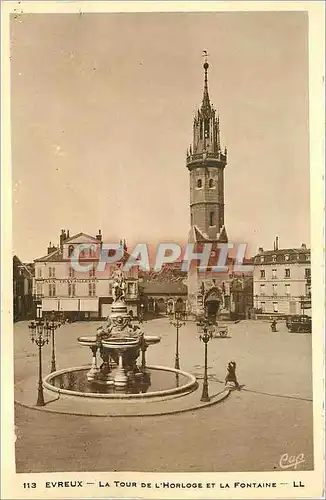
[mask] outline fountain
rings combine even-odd
[[[170,368],[157,366],[146,366],[146,352],[149,346],[159,343],[161,339],[157,336],[144,334],[139,325],[133,323],[125,303],[125,282],[121,272],[116,277],[113,286],[113,302],[110,314],[105,325],[99,327],[95,335],[78,337],[78,343],[89,348],[92,354],[92,362],[90,368],[80,367],[61,370],[52,373],[45,378],[44,387],[49,390],[76,396],[111,398],[115,399],[120,398],[163,396],[167,397],[177,394],[185,394],[194,390],[197,386],[195,377],[184,372]],[[98,363],[98,354],[101,359],[101,364]],[[141,354],[141,361],[137,361]]]
[[[133,325],[131,317],[127,312],[127,307],[125,303],[125,282],[123,276],[119,274],[116,279],[113,285],[113,295],[114,301],[112,305],[111,313],[108,318],[106,325],[98,328],[96,336],[80,337],[78,339],[79,344],[90,347],[92,354],[92,364],[91,368],[87,374],[87,379],[94,383],[108,385],[113,385],[116,390],[122,389],[123,390],[134,382],[135,378],[144,379],[148,378],[146,371],[145,353],[149,345],[160,342],[160,337],[154,336],[145,336],[138,325]],[[103,362],[99,368],[97,364],[97,354],[98,350]],[[142,362],[140,367],[136,364],[141,351],[142,353]]]

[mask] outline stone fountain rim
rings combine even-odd
[[[198,384],[195,376],[187,372],[168,367],[156,365],[147,365],[147,368],[153,370],[159,370],[171,372],[187,377],[190,381],[184,385],[176,388],[152,392],[137,394],[118,394],[120,393],[110,394],[87,393],[58,388],[49,383],[51,379],[63,373],[67,373],[85,370],[91,367],[91,365],[82,365],[84,366],[72,367],[58,370],[49,374],[43,378],[43,384],[44,388],[52,392],[79,398],[82,397],[91,399],[120,400],[122,399],[129,400],[139,399],[140,400],[149,398],[162,397],[190,392],[196,388]]]

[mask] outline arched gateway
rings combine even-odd
[[[214,287],[209,290],[206,294],[204,300],[205,311],[207,315],[207,316],[210,320],[215,322],[220,308],[221,306],[222,298],[220,290],[218,288]]]

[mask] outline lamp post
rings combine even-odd
[[[60,327],[61,325],[59,322],[55,322],[53,318],[51,321],[46,323],[45,327],[48,331],[50,333],[51,331],[51,368],[50,373],[52,373],[57,370],[56,369],[56,365],[55,346],[55,333],[56,329]]]
[[[144,320],[144,305],[142,302],[140,305],[140,312],[139,323],[142,324]]]
[[[184,326],[186,324],[183,320],[184,316],[185,315],[181,312],[176,311],[174,314],[174,320],[173,317],[173,312],[169,313],[170,320],[170,324],[176,328],[176,343],[175,364],[175,369],[180,370],[179,351],[179,332],[180,328]]]
[[[202,333],[200,334],[199,338],[204,344],[205,349],[204,372],[203,386],[201,400],[203,402],[209,402],[210,400],[208,389],[207,363],[207,345],[209,341],[212,337],[212,333],[209,329],[210,323],[207,318],[203,318],[205,319],[200,320],[197,324],[199,328]]]
[[[144,338],[144,334],[142,333],[141,339],[141,343],[140,347],[142,355],[141,360],[141,367],[143,372],[145,372],[146,368],[146,356],[147,344]]]
[[[42,350],[43,346],[49,342],[49,329],[45,328],[43,320],[39,318],[39,320],[31,322],[29,326],[31,333],[31,341],[37,345],[38,349],[39,357],[38,356],[39,367],[38,376],[39,374],[38,383],[38,395],[37,399],[36,406],[44,406],[45,404],[43,391],[42,374]]]

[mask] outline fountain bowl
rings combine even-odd
[[[60,370],[51,373],[44,378],[43,383],[44,388],[48,391],[57,393],[74,398],[79,398],[113,400],[145,400],[159,398],[166,398],[182,396],[194,391],[198,386],[195,376],[183,371],[161,366],[148,365],[145,372],[151,377],[170,379],[164,383],[162,389],[152,390],[149,388],[148,392],[131,393],[124,390],[116,389],[116,392],[107,393],[95,392],[91,392],[91,383],[87,387],[87,391],[78,390],[73,390],[63,387],[54,386],[56,378],[65,376],[77,378],[85,374],[84,387],[87,382],[86,378],[90,365],[85,366],[75,367]],[[178,380],[178,384],[171,384],[172,379]],[[165,388],[167,384],[172,386]]]

